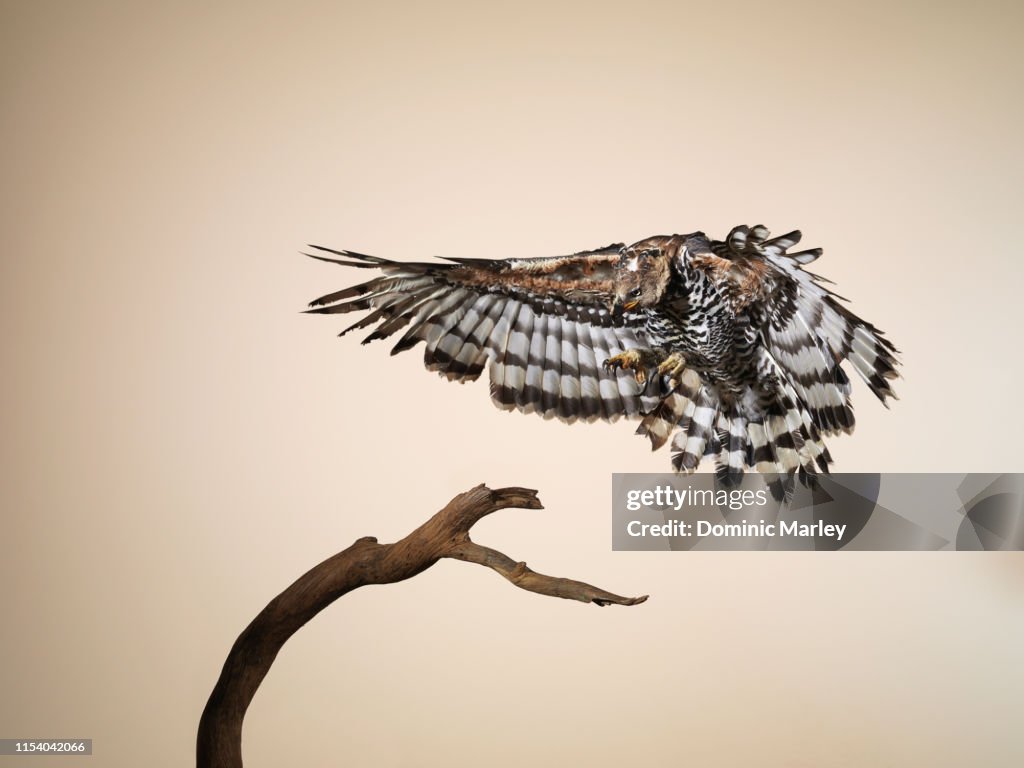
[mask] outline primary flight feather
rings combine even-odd
[[[650,237],[628,246],[617,244],[558,258],[448,259],[449,263],[406,263],[315,246],[317,259],[382,273],[368,281],[315,299],[309,312],[328,314],[370,311],[343,332],[375,326],[363,343],[400,334],[391,354],[425,343],[424,365],[450,379],[474,380],[488,367],[491,397],[500,408],[535,413],[569,422],[636,417],[655,450],[672,438],[672,463],[677,471],[693,472],[704,456],[713,457],[722,481],[736,482],[749,467],[770,475],[774,495],[788,494],[794,474],[807,482],[832,462],[822,438],[854,429],[850,382],[841,365],[846,361],[881,401],[893,395],[889,381],[896,377],[896,350],[877,328],[855,316],[805,266],[821,255],[821,249],[787,252],[801,240],[799,231],[770,239],[765,227],[738,226],[722,241],[711,240],[702,233]]]

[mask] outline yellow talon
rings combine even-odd
[[[686,365],[685,360],[682,355],[677,352],[673,352],[660,363],[658,367],[658,375],[666,376],[673,380],[677,380],[679,376],[685,369]]]
[[[650,366],[649,353],[636,349],[631,349],[608,358],[603,365],[606,370],[613,371],[620,369],[633,371],[636,381],[643,385],[647,379],[647,370]]]

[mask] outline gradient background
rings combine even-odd
[[[448,561],[405,584],[360,590],[331,607],[288,643],[254,701],[245,725],[246,765],[559,765],[1018,766],[1024,759],[1019,716],[1024,687],[1024,564],[1017,554],[615,554],[610,552],[610,473],[666,470],[668,453],[651,454],[627,423],[570,427],[492,408],[483,382],[460,387],[423,372],[418,351],[389,360],[387,347],[334,338],[344,319],[299,315],[308,299],[351,283],[356,275],[297,255],[307,241],[395,257],[548,255],[697,228],[720,237],[737,222],[804,231],[806,244],[827,249],[817,267],[903,350],[905,378],[890,412],[857,385],[858,434],[831,443],[841,471],[1021,471],[1020,317],[1023,106],[1020,3],[721,3],[429,4],[4,2],[0,25],[3,371],[0,728],[4,737],[93,737],[96,766],[189,765],[198,717],[233,639],[266,602],[306,569],[365,534],[396,540],[459,492],[479,482],[540,488],[545,512],[506,511],[478,525],[474,537],[546,572],[580,578],[624,594],[652,593],[643,607],[602,609],[524,594],[484,569]]]

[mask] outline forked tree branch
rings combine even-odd
[[[648,597],[625,598],[578,581],[541,575],[497,551],[472,542],[468,533],[475,523],[492,512],[509,507],[543,509],[535,490],[517,488],[491,490],[482,484],[452,499],[444,508],[403,539],[391,544],[379,544],[373,536],[359,539],[348,548],[315,566],[270,602],[244,630],[233,645],[200,720],[197,742],[197,768],[240,768],[242,724],[248,706],[284,643],[308,621],[342,595],[364,585],[392,583],[411,578],[446,557],[488,566],[520,588],[546,595],[603,605],[637,605]]]

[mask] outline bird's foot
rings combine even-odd
[[[673,352],[661,361],[657,369],[658,375],[668,377],[670,381],[677,381],[686,368],[686,362],[683,356],[677,352]]]
[[[620,369],[633,371],[634,377],[639,384],[646,384],[649,369],[654,368],[656,361],[653,354],[649,350],[641,349],[630,349],[606,359],[603,364],[604,370],[613,371]]]

